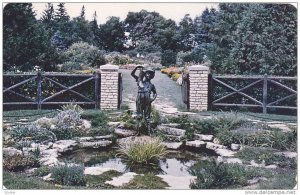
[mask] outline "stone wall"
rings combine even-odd
[[[100,109],[105,110],[113,110],[118,109],[118,85],[119,85],[118,81],[119,67],[115,65],[108,65],[110,64],[106,65],[100,66],[101,80],[100,105]]]
[[[190,110],[199,111],[207,111],[208,107],[208,81],[209,67],[201,65],[193,65],[195,66],[190,66],[188,70],[189,70],[190,91],[189,94]]]

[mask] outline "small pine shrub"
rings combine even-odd
[[[51,169],[47,166],[42,166],[34,170],[33,175],[33,176],[42,177],[48,175],[51,171]]]
[[[3,161],[3,168],[4,170],[13,171],[23,171],[27,168],[40,166],[39,165],[39,161],[35,158],[31,156],[25,156],[18,154],[14,154],[16,155],[8,156],[4,156]]]
[[[52,176],[54,179],[55,183],[62,185],[77,186],[83,186],[86,184],[86,180],[84,176],[84,166],[76,166],[62,165],[58,165],[60,166],[56,166],[51,169]]]

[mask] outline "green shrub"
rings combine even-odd
[[[164,189],[169,186],[163,179],[155,175],[150,173],[147,173],[143,175],[136,175],[129,183],[125,184],[120,188],[124,189]]]
[[[241,165],[237,164],[226,164],[222,163],[218,164],[214,161],[200,161],[192,166],[189,170],[191,174],[197,176],[196,182],[191,183],[190,187],[193,189],[220,189],[232,186],[243,186],[247,184],[247,180],[257,177],[271,177],[271,172],[266,170],[255,168],[245,167]]]
[[[34,170],[33,175],[33,176],[42,177],[48,175],[51,171],[51,169],[47,166],[44,166],[40,167]]]
[[[61,107],[63,111],[72,110],[80,114],[81,114],[85,111],[79,106],[80,105],[74,104],[71,102],[70,104],[66,104]]]
[[[90,120],[91,122],[92,127],[103,127],[107,126],[108,118],[107,114],[105,112],[101,111],[96,111],[98,112],[83,112],[81,116],[84,119]]]
[[[39,127],[37,124],[33,123],[29,125],[19,125],[12,129],[11,135],[14,140],[17,141],[24,140],[25,138],[35,142],[37,143],[44,142],[49,142],[49,141],[53,142],[56,140],[56,136],[52,132],[45,128]]]
[[[105,55],[105,59],[108,63],[116,65],[120,65],[129,64],[132,62],[130,58],[131,57],[129,57],[118,52],[112,52],[110,53],[109,53]]]
[[[84,176],[84,166],[79,166],[73,165],[75,166],[63,165],[59,165],[54,167],[51,169],[52,176],[54,179],[55,183],[62,185],[79,186],[83,186],[86,184],[86,180]]]
[[[4,170],[13,171],[23,171],[27,168],[39,166],[39,161],[35,158],[31,156],[25,156],[17,154],[16,154],[12,156],[4,156],[3,159],[3,168]]]
[[[176,63],[176,57],[177,53],[171,50],[164,50],[161,55],[161,64],[164,66],[168,66],[177,64]]]
[[[146,164],[152,164],[156,163],[159,158],[163,156],[167,153],[165,146],[161,143],[160,139],[156,138],[144,137],[134,137],[136,138],[124,140],[120,144],[119,142],[118,155],[119,156],[127,160],[131,163]]]
[[[104,52],[101,51],[96,47],[84,42],[78,42],[73,44],[62,54],[62,58],[64,58],[64,62],[62,66],[62,70],[65,71],[75,70],[79,70],[84,66],[93,66],[98,65],[98,61],[101,57],[101,55],[103,59]]]
[[[297,165],[296,158],[288,158],[282,155],[276,154],[274,154],[274,149],[266,148],[260,148],[254,147],[256,148],[250,147],[245,147],[245,148],[237,153],[236,156],[242,159],[246,163],[250,163],[251,160],[253,160],[258,163],[262,163],[263,161],[267,164],[265,165],[275,164],[283,168],[289,168],[296,169],[297,167]]]
[[[279,130],[268,131],[264,131],[252,133],[245,134],[225,130],[226,131],[221,131],[217,133],[216,137],[220,140],[221,143],[228,146],[232,143],[242,144],[245,145],[257,147],[268,147],[281,150],[291,150],[296,151],[297,145],[297,136],[292,132],[283,132]]]
[[[81,115],[77,111],[70,109],[66,110],[64,110],[59,112],[57,116],[56,115],[57,124],[56,124],[59,129],[64,129],[62,130],[73,128],[79,125],[80,125],[81,121]]]

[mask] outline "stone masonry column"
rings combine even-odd
[[[209,67],[201,65],[196,65],[188,67],[189,73],[190,89],[189,94],[190,110],[199,111],[207,111],[208,107],[208,81]]]
[[[112,65],[108,64],[106,65],[100,66],[101,79],[101,83],[100,102],[100,109],[105,110],[114,110],[118,109],[118,73],[119,67],[115,65]]]

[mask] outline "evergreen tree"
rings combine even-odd
[[[42,23],[43,23],[48,31],[50,29],[53,28],[54,22],[54,11],[53,4],[51,3],[47,3],[46,8],[43,13],[42,17],[41,18]]]
[[[32,3],[10,3],[5,6],[3,14],[3,67],[4,71],[14,70],[13,66],[22,71],[32,70],[35,65],[40,66],[44,70],[49,70],[53,69],[57,56],[55,52],[51,46],[49,41],[48,36],[44,28],[35,18],[35,14],[32,9]]]
[[[81,10],[80,17],[80,18],[85,19],[85,9],[84,4]]]
[[[65,42],[68,48],[73,42],[72,39],[72,35],[73,31],[71,21],[70,23],[70,18],[67,12],[65,7],[65,3],[59,3],[58,6],[57,10],[55,12],[55,25],[54,32],[55,32],[59,31]]]
[[[93,19],[89,24],[90,30],[91,28],[92,36],[92,44],[97,46],[98,48],[102,48],[101,40],[100,39],[99,34],[99,30],[97,18],[97,15],[96,10],[93,15]]]
[[[195,30],[193,22],[189,14],[186,14],[182,20],[180,21],[178,29],[179,37],[179,46],[181,51],[189,51],[194,47],[195,39]]]

